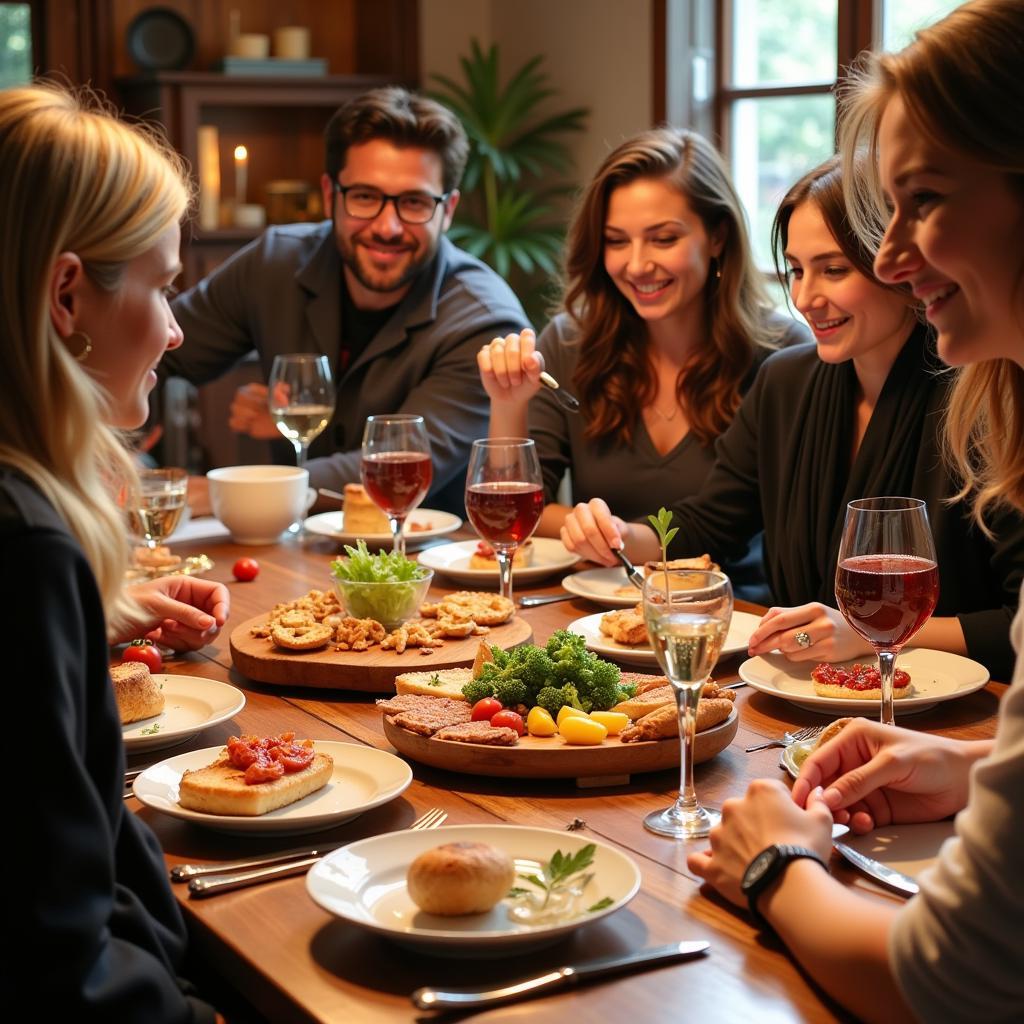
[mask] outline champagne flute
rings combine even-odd
[[[136,502],[129,512],[132,530],[145,540],[147,548],[151,552],[173,533],[180,521],[186,505],[188,479],[186,470],[179,468],[142,470],[139,476],[140,484]]]
[[[392,534],[394,552],[405,554],[404,522],[409,513],[420,504],[428,492],[432,478],[432,465],[429,439],[422,416],[408,414],[373,415],[367,418],[362,441],[361,479],[369,497],[388,517]]]
[[[677,705],[681,746],[680,791],[675,803],[669,808],[649,814],[644,820],[646,829],[661,835],[685,839],[705,837],[722,816],[719,810],[702,806],[697,799],[693,781],[693,758],[696,730],[696,713],[701,691],[717,661],[728,631],[733,609],[733,594],[729,578],[717,571],[664,570],[654,572],[646,579],[643,591],[643,607],[646,626],[659,664],[672,685]]]
[[[905,497],[882,497],[854,500],[848,504],[838,559],[835,590],[838,607],[853,629],[868,641],[877,653],[881,683],[881,724],[894,724],[893,687],[896,657],[908,640],[914,636],[935,610],[938,598],[939,582],[934,545],[924,501]]]
[[[544,506],[541,470],[534,440],[519,438],[494,438],[474,441],[467,476],[465,504],[468,517],[477,533],[493,547],[499,565],[500,594],[512,601],[512,566],[516,549],[534,533]]]
[[[336,395],[330,367],[327,356],[314,354],[293,354],[275,356],[268,386],[268,405],[278,430],[291,442],[296,451],[297,467],[305,467],[310,444],[327,426],[334,414]]]

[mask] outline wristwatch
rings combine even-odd
[[[793,861],[803,858],[814,860],[827,870],[827,866],[819,854],[808,848],[802,846],[783,844],[772,844],[756,855],[746,868],[741,883],[741,890],[747,897],[750,910],[759,926],[766,926],[767,922],[757,909],[757,901],[761,894]]]

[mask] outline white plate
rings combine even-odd
[[[462,524],[462,519],[445,511],[426,509],[415,509],[406,520],[405,533],[407,549],[414,547],[422,542],[448,534],[458,529]],[[343,544],[355,545],[358,539],[363,539],[371,549],[375,545],[390,547],[392,540],[391,533],[358,534],[344,531],[344,511],[332,511],[311,516],[305,520],[305,528],[307,532],[329,537]],[[411,525],[428,526],[426,529],[410,530]]]
[[[630,607],[636,605],[642,596],[640,590],[630,584],[622,567],[591,569],[578,572],[563,578],[562,583],[563,588],[573,594],[605,607]],[[616,594],[615,591],[623,587],[629,587],[630,594]]]
[[[220,723],[234,716],[244,708],[246,699],[242,691],[229,684],[205,678],[170,674],[154,674],[153,678],[162,689],[165,700],[164,710],[158,715],[125,725],[122,730],[126,751],[133,754],[146,750],[157,750],[183,742],[206,728]]]
[[[600,620],[605,613],[596,613],[573,621],[568,628],[586,638],[588,649],[599,655],[629,664],[648,666],[657,666],[656,654],[649,645],[631,646],[617,643],[600,631]],[[737,611],[732,616],[729,630],[720,657],[747,651],[750,636],[760,622],[760,616]]]
[[[323,788],[292,804],[255,817],[204,814],[181,807],[178,801],[178,786],[184,771],[205,767],[219,758],[223,747],[213,747],[181,754],[146,769],[133,783],[134,794],[143,804],[165,814],[222,832],[245,835],[273,833],[294,835],[326,830],[351,820],[363,812],[387,802],[402,793],[412,781],[412,772],[407,763],[392,754],[363,745],[319,740],[314,742],[315,750],[331,755],[334,760],[333,775]]]
[[[479,543],[476,539],[431,547],[419,554],[418,562],[459,582],[472,585],[498,582],[498,569],[474,569],[470,567],[470,560]],[[533,558],[531,564],[525,567],[515,567],[513,571],[513,584],[521,584],[538,580],[557,572],[563,571],[578,562],[578,556],[568,551],[559,540],[548,538],[533,538]]]
[[[910,674],[913,687],[911,695],[894,701],[894,714],[901,715],[923,712],[939,703],[965,696],[983,687],[989,679],[988,669],[977,662],[954,654],[926,649],[907,648],[898,656],[896,665]],[[879,701],[848,699],[819,696],[814,692],[811,672],[816,666],[816,662],[792,663],[780,654],[750,658],[739,667],[739,676],[754,689],[789,701],[800,708],[821,714],[878,716]],[[854,659],[862,664],[872,660],[867,657]],[[853,665],[854,660],[836,664]]]
[[[924,871],[934,865],[944,842],[956,834],[953,820],[946,821],[885,826],[865,835],[848,834],[842,841],[849,847],[915,879]]]
[[[631,857],[602,841],[561,831],[509,825],[460,825],[431,830],[409,830],[384,834],[355,842],[324,857],[307,874],[307,890],[314,901],[326,910],[350,922],[407,945],[428,946],[445,955],[502,956],[512,947],[539,947],[589,922],[599,920],[623,907],[638,891],[642,876]],[[591,842],[596,846],[592,879],[584,891],[584,908],[608,896],[613,902],[607,908],[550,924],[530,925],[511,919],[504,899],[487,913],[445,918],[423,912],[411,901],[405,885],[409,864],[424,851],[450,842],[485,842],[503,850],[516,861],[517,873],[533,873],[557,851],[572,854]]]
[[[791,743],[782,749],[780,755],[779,766],[787,772],[793,779],[797,778],[803,762],[815,745],[815,740],[809,741],[799,741]]]

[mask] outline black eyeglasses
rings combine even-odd
[[[440,196],[418,191],[404,192],[396,195],[384,193],[378,189],[361,185],[343,186],[336,182],[333,186],[335,192],[341,194],[345,213],[350,216],[359,219],[372,220],[378,216],[388,202],[393,202],[399,220],[409,224],[425,224],[433,218],[438,205],[446,201],[451,194],[447,192]]]

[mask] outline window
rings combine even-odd
[[[881,44],[883,50],[898,50],[912,42],[915,31],[939,20],[960,5],[961,0],[900,0],[883,4],[882,19]]]
[[[32,56],[30,4],[18,4],[0,3],[0,89],[23,84],[30,81],[32,74]]]

